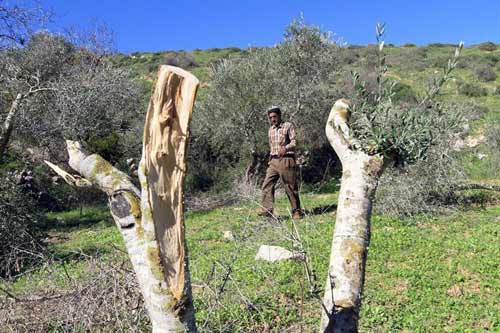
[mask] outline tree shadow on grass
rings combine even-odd
[[[304,216],[313,215],[320,215],[328,213],[334,211],[336,211],[337,207],[336,203],[331,205],[325,205],[319,206],[309,209],[307,209],[303,210],[303,212]],[[283,221],[292,217],[291,214],[289,215],[273,215],[268,217],[268,218],[272,218],[277,220],[278,221]]]
[[[102,207],[87,207],[82,210],[78,209],[57,213],[51,213],[47,214],[47,221],[44,229],[48,230],[63,231],[69,229],[73,229],[76,227],[81,227],[83,228],[91,226],[104,221],[106,224],[113,225],[113,222],[108,208],[104,206]]]
[[[330,205],[325,205],[319,206],[309,209],[304,210],[304,214],[307,215],[320,215],[328,213],[334,211],[336,211],[337,207],[337,204],[332,204]]]

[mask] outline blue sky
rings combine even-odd
[[[365,44],[374,42],[374,26],[378,21],[387,23],[386,42],[398,45],[410,42],[420,45],[435,42],[456,43],[462,40],[469,45],[489,40],[500,44],[500,0],[458,0],[382,1],[376,0],[364,1],[346,0],[316,1],[296,0],[214,1],[150,0],[146,1],[120,0],[41,0],[42,5],[53,10],[57,19],[49,28],[54,31],[64,27],[73,26],[83,28],[91,26],[95,22],[105,23],[114,33],[117,51],[128,53],[136,51],[187,50],[234,46],[244,48],[250,46],[269,46],[279,42],[286,26],[302,12],[307,22],[319,26],[324,30],[333,32],[349,44]]]

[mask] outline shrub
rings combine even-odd
[[[374,209],[380,214],[398,217],[408,217],[419,213],[430,214],[438,212],[443,207],[458,203],[458,199],[455,195],[453,190],[457,183],[464,175],[460,161],[454,157],[450,152],[444,153],[435,153],[440,150],[438,148],[430,153],[427,160],[418,162],[404,169],[392,168],[383,175],[380,181],[379,191],[377,191]]]
[[[488,65],[480,65],[482,66],[478,66],[475,70],[475,73],[479,80],[484,81],[482,82],[487,82],[496,80],[496,74],[494,71],[492,66]]]
[[[400,82],[396,83],[393,89],[394,94],[393,98],[395,102],[399,101],[404,102],[413,103],[417,102],[417,97],[411,86],[408,85]]]
[[[470,97],[477,97],[486,96],[487,94],[487,90],[479,85],[473,83],[463,82],[459,84],[458,88],[458,92],[463,95]]]
[[[415,51],[416,55],[420,58],[426,58],[429,48],[427,47],[419,47],[415,49]]]
[[[461,107],[463,111],[464,118],[468,120],[469,121],[473,120],[477,120],[481,118],[490,112],[489,108],[480,104],[472,102],[473,103],[467,103],[462,105]]]
[[[345,64],[353,64],[359,61],[360,55],[358,51],[358,49],[348,48],[343,48],[339,53],[340,59],[340,63]]]
[[[416,44],[412,43],[406,43],[401,46],[403,47],[412,47],[410,48],[416,47]]]
[[[495,61],[493,61],[493,58],[477,54],[472,54],[464,56],[459,62],[458,65],[459,68],[468,68],[474,71],[477,67],[482,66],[488,65],[489,66],[493,66],[495,65]]]
[[[433,57],[429,59],[428,58],[428,62],[429,66],[434,67],[441,68],[446,65],[449,58],[445,55],[442,55],[440,56]]]
[[[488,54],[484,54],[483,58],[487,60],[493,66],[500,61],[500,56],[499,54],[491,53],[486,53]]]
[[[377,55],[378,49],[377,45],[369,44],[364,49],[360,50],[360,54],[362,61],[363,68],[370,70],[373,70],[377,65]]]
[[[495,51],[497,49],[497,45],[495,43],[488,41],[483,43],[482,43],[478,45],[478,48],[483,51]]]
[[[425,56],[425,52],[419,51],[419,49],[411,47],[413,48],[398,48],[396,52],[392,52],[387,55],[387,63],[395,67],[403,68],[408,69],[413,69],[419,71],[424,70],[427,66],[424,60]]]
[[[457,47],[457,45],[448,43],[430,43],[426,46],[434,48],[440,48],[453,47]]]
[[[480,152],[484,154],[484,158],[480,160],[474,160],[470,170],[473,174],[481,179],[498,179],[500,176],[500,168],[497,167],[500,165],[500,126],[498,123],[492,122],[485,125],[485,134],[486,138],[485,143],[481,145]]]
[[[44,222],[44,216],[40,209],[37,208],[37,203],[35,199],[31,194],[27,180],[28,175],[21,173],[16,177],[11,173],[3,177],[0,181],[0,276],[5,277],[10,277],[22,271],[24,267],[36,260],[36,256],[43,247],[40,241],[42,235],[39,230],[40,225]]]
[[[183,52],[167,52],[165,56],[165,64],[184,68],[191,67],[197,67],[198,65],[193,55],[189,52],[181,51]]]
[[[496,94],[494,95],[500,95],[500,86],[497,86],[494,93]]]

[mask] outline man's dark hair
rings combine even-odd
[[[274,106],[270,107],[267,111],[268,116],[271,113],[275,113],[281,116],[281,112],[280,108],[276,106]]]

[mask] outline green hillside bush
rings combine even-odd
[[[488,41],[483,43],[482,43],[478,45],[478,48],[483,51],[495,51],[497,49],[497,45],[495,43]]]
[[[482,54],[471,54],[467,55],[464,55],[460,62],[458,64],[458,68],[466,68],[475,71],[475,69],[481,66],[494,66],[496,62],[496,57],[493,55],[492,57],[488,57]]]
[[[488,82],[496,80],[497,76],[492,66],[490,65],[480,65],[475,69],[475,73],[478,79],[483,82]]]
[[[199,65],[193,55],[189,52],[182,51],[180,52],[167,52],[164,57],[164,62],[165,64],[179,67],[183,68],[196,67]]]
[[[487,94],[487,90],[479,85],[477,84],[472,83],[468,82],[460,82],[458,86],[458,92],[463,95],[470,97],[477,97],[486,96]]]
[[[397,82],[394,86],[393,91],[394,95],[393,98],[395,102],[399,102],[416,103],[417,101],[417,97],[411,86],[403,83],[401,82]]]

